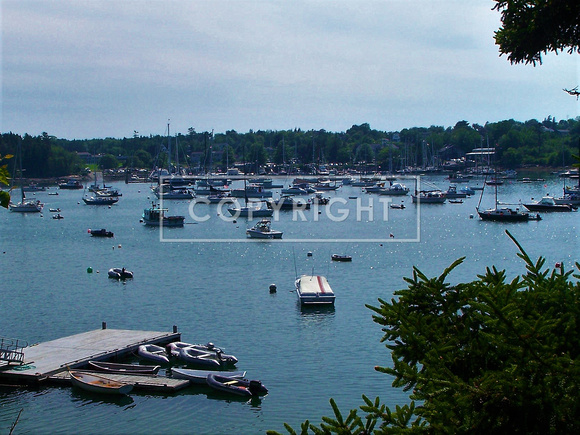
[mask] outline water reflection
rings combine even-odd
[[[298,301],[296,304],[297,310],[301,317],[307,320],[314,321],[325,321],[334,318],[335,312],[335,308],[334,304],[322,305],[301,305]]]
[[[121,407],[126,407],[133,404],[134,400],[131,396],[125,395],[106,395],[93,393],[75,388],[71,388],[71,397],[74,403],[81,407],[85,406],[107,404],[115,405]]]

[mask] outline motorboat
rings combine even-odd
[[[113,373],[139,374],[154,375],[158,373],[160,366],[158,365],[146,365],[130,364],[116,363],[104,361],[96,361],[92,360],[88,362],[91,369],[92,369],[104,372]]]
[[[467,197],[467,193],[466,193],[459,191],[455,185],[450,185],[447,191],[445,192],[446,198],[451,199],[460,199],[465,198]]]
[[[251,380],[213,374],[208,374],[206,381],[209,386],[219,391],[232,394],[249,397],[255,396],[259,396],[267,394],[268,390],[259,380]]]
[[[388,206],[393,209],[405,209],[405,205],[401,203],[392,203]]]
[[[266,208],[246,206],[241,207],[234,207],[228,208],[228,212],[234,217],[246,217],[251,219],[258,217],[271,217],[274,211],[270,209]]]
[[[523,206],[527,209],[531,211],[556,212],[569,212],[574,211],[578,208],[566,203],[557,203],[553,197],[549,196],[544,196],[538,201],[531,203],[524,203]]]
[[[507,207],[496,207],[496,208],[484,210],[483,211],[477,210],[478,214],[482,220],[487,221],[512,222],[521,222],[533,220],[541,220],[540,214],[534,215],[530,215],[529,213]]]
[[[306,210],[310,209],[311,204],[309,202],[301,201],[297,199],[290,195],[284,195],[277,200],[271,199],[266,202],[268,209],[277,210]]]
[[[58,185],[60,189],[70,190],[74,190],[83,189],[83,184],[78,180],[72,179],[70,179]]]
[[[98,375],[92,373],[88,373],[80,371],[69,371],[70,377],[72,384],[86,391],[103,394],[127,394],[133,389],[133,385],[128,383],[122,382]]]
[[[326,277],[318,275],[304,275],[295,280],[296,291],[298,299],[301,305],[311,305],[334,304],[335,300],[335,295],[326,278]]]
[[[426,203],[435,204],[444,204],[447,198],[445,193],[440,191],[422,191],[412,195],[412,203],[418,203],[422,204]]]
[[[224,375],[231,378],[242,379],[246,376],[246,371],[230,371],[226,372],[222,371],[202,370],[179,368],[171,368],[171,374],[173,378],[190,380],[189,381],[194,384],[200,384],[207,385],[207,376],[211,374],[216,375]]]
[[[269,190],[267,190],[261,185],[252,184],[242,189],[234,189],[230,192],[233,197],[244,198],[268,198],[272,197],[272,192]]]
[[[120,200],[119,199],[118,197],[108,196],[93,196],[89,197],[84,197],[82,198],[86,205],[111,205],[116,203]]]
[[[352,261],[352,257],[347,255],[332,254],[331,259],[332,261],[343,262],[350,262]]]
[[[104,237],[109,238],[114,237],[114,233],[103,228],[104,229],[89,229],[88,232],[92,237]]]
[[[409,188],[404,185],[400,183],[392,183],[387,187],[385,187],[377,192],[381,195],[394,196],[404,196],[408,194],[409,192]]]
[[[166,216],[165,213],[168,209],[153,205],[149,208],[145,209],[142,216],[143,223],[148,226],[178,227],[183,227],[185,218],[185,216]]]
[[[154,344],[139,345],[137,352],[138,356],[144,359],[152,361],[158,364],[169,364],[169,358],[165,348]]]
[[[52,219],[58,220],[63,219],[64,219],[64,215],[63,217],[59,212],[58,214],[52,215]]]
[[[109,278],[111,278],[119,280],[132,279],[133,277],[133,272],[129,271],[124,268],[113,268],[109,269],[108,274]]]
[[[574,193],[570,194],[565,194],[561,197],[557,198],[553,198],[557,205],[558,204],[569,204],[573,206],[577,206],[580,205],[580,193]]]
[[[324,197],[321,193],[317,193],[312,199],[312,203],[314,203],[320,205],[327,205],[330,201],[330,197]]]
[[[271,221],[267,219],[263,219],[254,226],[246,231],[247,236],[251,238],[262,239],[282,239],[283,231],[273,230],[271,228]]]
[[[168,200],[174,199],[176,200],[191,199],[195,198],[195,192],[191,189],[184,188],[170,189],[164,190],[161,184],[160,189],[155,189],[154,193],[157,197],[161,199]]]

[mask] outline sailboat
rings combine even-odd
[[[542,220],[539,214],[534,215],[520,210],[518,208],[514,209],[506,206],[499,207],[497,188],[497,184],[494,184],[495,190],[495,196],[494,207],[486,210],[480,210],[481,198],[482,200],[484,189],[482,191],[478,205],[476,210],[481,219],[485,221],[510,222],[521,222],[533,220]]]
[[[42,211],[43,205],[39,200],[34,200],[26,199],[22,176],[23,172],[22,165],[22,159],[21,140],[18,143],[18,148],[17,152],[19,160],[20,170],[20,181],[21,197],[21,201],[17,203],[9,203],[9,209],[14,212],[27,213],[34,213]]]

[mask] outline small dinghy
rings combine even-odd
[[[157,363],[164,364],[168,364],[169,360],[168,355],[163,347],[152,344],[147,344],[145,345],[140,345],[137,352],[140,357]]]
[[[100,371],[112,373],[118,373],[141,374],[154,375],[158,373],[160,366],[158,365],[153,366],[132,364],[128,364],[116,363],[101,361],[89,361],[90,368]]]
[[[259,396],[267,394],[268,390],[259,380],[240,379],[232,377],[213,374],[208,374],[206,381],[209,386],[219,391],[246,397]]]
[[[59,219],[64,219],[64,217],[59,213],[54,215],[53,214],[52,219],[61,220]]]
[[[94,374],[77,371],[69,371],[72,384],[80,388],[93,393],[116,394],[127,394],[133,389],[133,385],[118,381]]]
[[[200,356],[205,359],[199,362],[205,366],[215,365],[209,362],[208,363],[206,354],[208,354],[214,359],[219,362],[220,366],[228,365],[234,365],[239,361],[236,357],[232,355],[225,354],[223,350],[210,342],[206,344],[193,344],[182,342],[174,342],[167,345],[168,353],[171,355],[183,360],[183,361],[195,364],[195,358]],[[190,348],[193,351],[182,351]]]
[[[353,257],[346,255],[333,254],[331,258],[333,260],[331,261],[346,262],[351,262]]]
[[[109,278],[117,279],[119,280],[132,279],[133,277],[133,272],[129,271],[124,268],[113,268],[109,269],[108,274]]]
[[[202,384],[207,385],[207,376],[211,374],[218,375],[224,375],[231,378],[242,379],[246,376],[246,371],[241,371],[221,372],[209,370],[199,370],[179,368],[172,368],[171,371],[172,377],[179,379],[184,379],[188,380],[192,383],[197,384]]]
[[[114,233],[105,229],[89,229],[88,232],[93,237],[105,237],[109,238],[114,237]]]
[[[175,348],[170,351],[172,356],[187,364],[214,369],[219,369],[233,363],[220,359],[220,353],[208,352],[190,347],[186,347],[182,348]]]

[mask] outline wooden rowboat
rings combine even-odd
[[[80,388],[93,393],[114,394],[127,394],[133,389],[133,385],[107,378],[99,375],[78,371],[69,371],[72,384]]]
[[[100,371],[112,373],[146,374],[151,375],[157,374],[160,368],[159,365],[152,366],[148,365],[126,364],[101,361],[89,361],[90,368]]]

